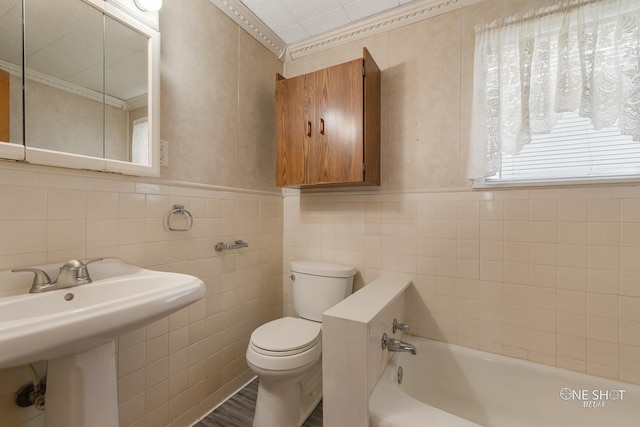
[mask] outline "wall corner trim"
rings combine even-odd
[[[285,42],[281,39],[259,19],[239,0],[210,0],[213,4],[257,40],[278,57],[283,60],[285,56],[286,46]]]

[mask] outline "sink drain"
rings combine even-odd
[[[402,384],[403,378],[403,368],[400,366],[397,371],[397,378],[398,384]]]
[[[74,299],[74,294],[72,293],[69,293],[65,294],[64,298],[66,301],[70,301]]]

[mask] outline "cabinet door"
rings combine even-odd
[[[314,126],[314,108],[313,92],[308,86],[308,79],[304,76],[285,79],[280,76],[276,83],[276,185],[281,186],[291,186],[307,184],[307,166],[309,146],[309,141],[313,138]]]
[[[380,134],[381,112],[381,74],[379,68],[366,48],[363,48],[363,54],[365,71],[364,84],[364,139],[365,143],[364,148],[364,159],[366,166],[366,170],[364,174],[364,181],[369,184],[380,185]]]
[[[8,72],[0,70],[0,142],[10,142],[10,77]]]
[[[316,125],[317,131],[309,149],[310,160],[309,173],[314,182],[322,184],[337,183],[361,182],[363,178],[363,81],[362,73],[363,65],[362,58],[350,62],[338,65],[309,74],[310,78],[314,80],[316,104]]]

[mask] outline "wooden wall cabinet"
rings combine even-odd
[[[8,72],[0,70],[0,142],[10,142],[10,88],[9,81],[10,77]]]
[[[276,185],[295,188],[328,186],[380,185],[380,70],[365,47],[362,58],[296,77],[286,79],[278,74],[276,80]]]

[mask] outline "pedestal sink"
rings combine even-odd
[[[43,360],[48,360],[45,427],[118,427],[117,396],[117,381],[115,357],[115,337],[161,318],[204,297],[205,289],[203,282],[195,277],[183,274],[153,271],[129,265],[117,259],[105,259],[90,266],[93,283],[35,294],[28,294],[33,275],[0,271],[0,368],[8,368]],[[60,264],[37,266],[55,279]]]

